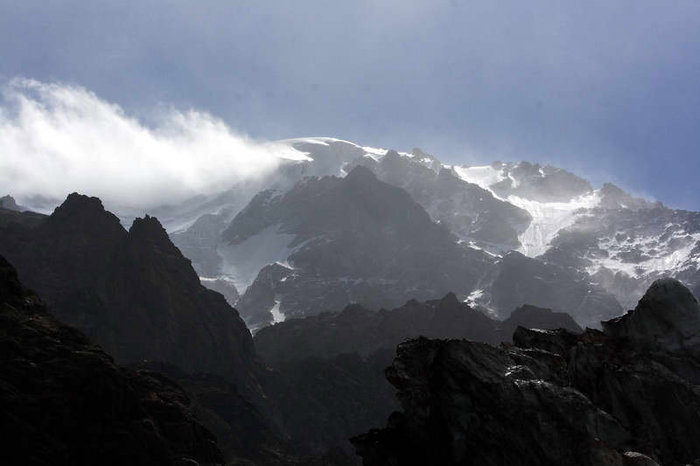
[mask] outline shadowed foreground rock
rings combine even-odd
[[[385,465],[592,465],[662,464],[666,466],[685,465],[700,457],[700,355],[696,337],[700,328],[700,308],[691,293],[676,280],[663,280],[654,283],[635,310],[623,317],[603,323],[604,332],[589,329],[580,336],[563,330],[552,331],[517,329],[513,338],[515,345],[497,347],[461,340],[430,340],[421,338],[399,345],[394,363],[387,371],[387,378],[396,388],[404,412],[391,414],[386,428],[355,437],[352,441],[366,466]]]
[[[168,379],[154,372],[129,370],[115,365],[110,357],[78,331],[62,324],[49,315],[37,296],[22,287],[13,268],[0,255],[0,429],[3,433],[3,446],[0,450],[0,465],[187,465],[222,464],[223,460],[213,435],[192,416],[190,400],[183,390]]]
[[[258,389],[254,374],[258,368],[252,338],[237,312],[229,306],[221,295],[203,287],[191,264],[170,241],[165,230],[155,217],[136,218],[128,231],[123,228],[116,216],[105,210],[99,199],[73,193],[49,216],[0,212],[0,253],[15,266],[23,283],[38,293],[59,320],[79,329],[122,364],[141,364],[144,360],[170,363],[190,373],[205,372],[220,375],[237,383],[241,390],[256,396]]]

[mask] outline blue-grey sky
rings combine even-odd
[[[196,108],[220,117],[234,129],[262,140],[325,134],[370,145],[407,149],[419,146],[450,163],[471,163],[498,160],[526,160],[556,164],[583,174],[597,183],[610,179],[633,192],[657,198],[672,206],[700,210],[700,0],[539,1],[451,0],[361,0],[344,2],[323,0],[137,0],[0,0],[0,77],[7,80],[17,76],[81,86],[147,120],[159,107]]]

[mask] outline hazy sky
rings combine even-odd
[[[635,193],[653,196],[672,206],[700,209],[700,0],[569,1],[363,0],[352,1],[256,0],[247,1],[125,0],[0,0],[0,77],[5,80],[22,77],[82,87],[159,127],[162,114],[197,109],[223,119],[234,132],[265,140],[312,135],[334,136],[369,145],[406,149],[418,146],[448,162],[469,163],[497,160],[527,160],[556,164],[577,171],[598,183],[610,179]]]

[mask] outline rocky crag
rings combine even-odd
[[[690,291],[677,281],[668,279],[654,282],[635,309],[624,316],[603,323],[603,332],[589,329],[579,335],[563,330],[546,331],[518,328],[513,336],[514,344],[498,347],[462,340],[430,340],[422,338],[399,345],[396,357],[386,376],[397,390],[403,411],[390,415],[387,427],[354,438],[353,442],[365,466],[434,464],[447,465],[606,465],[659,464],[672,466],[689,464],[700,457],[700,348],[697,341],[700,330],[700,307]]]
[[[235,381],[246,391],[256,391],[253,374],[256,369],[255,353],[251,336],[242,320],[221,295],[202,286],[190,263],[171,242],[157,219],[148,216],[135,219],[129,230],[124,229],[116,216],[105,210],[99,199],[72,193],[49,217],[30,213],[1,215],[5,220],[0,223],[0,252],[16,267],[23,282],[45,299],[51,310],[60,320],[81,330],[103,347],[121,363],[141,363],[145,361],[161,361],[175,365],[188,372],[206,372],[220,375]]]

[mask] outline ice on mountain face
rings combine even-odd
[[[243,291],[251,284],[261,269],[266,265],[277,262],[285,263],[293,250],[288,245],[294,240],[295,235],[278,232],[280,225],[272,225],[253,236],[238,244],[232,245],[221,244],[217,250],[223,259],[222,273],[233,281],[237,289]]]
[[[528,227],[518,238],[521,244],[519,251],[530,257],[536,257],[547,251],[551,242],[560,230],[572,225],[575,221],[581,209],[587,209],[595,207],[600,201],[598,193],[594,192],[575,199],[569,202],[542,202],[525,199],[515,196],[509,196],[507,201],[529,212],[532,217],[532,221]]]
[[[496,169],[489,165],[487,166],[476,166],[472,167],[456,166],[453,167],[454,170],[461,179],[470,183],[476,184],[481,187],[490,191],[490,186],[504,180],[505,178],[501,169]]]
[[[480,298],[484,297],[484,290],[478,289],[473,291],[472,291],[464,301],[467,304],[471,307],[473,307],[477,305]]]
[[[280,301],[276,300],[274,305],[270,311],[273,317],[273,324],[284,322],[286,318],[285,314],[280,311]]]
[[[677,231],[664,241],[660,241],[658,236],[644,236],[633,238],[623,232],[610,237],[601,238],[598,243],[599,248],[608,252],[609,257],[593,260],[593,265],[588,268],[587,272],[593,274],[604,268],[616,272],[623,272],[634,278],[641,278],[646,275],[661,274],[670,274],[690,268],[700,268],[700,256],[692,255],[700,246],[700,233],[688,234],[683,231]]]
[[[387,154],[388,150],[386,149],[365,146],[360,148],[366,152],[367,156],[368,155],[375,160],[379,160],[384,156]]]

